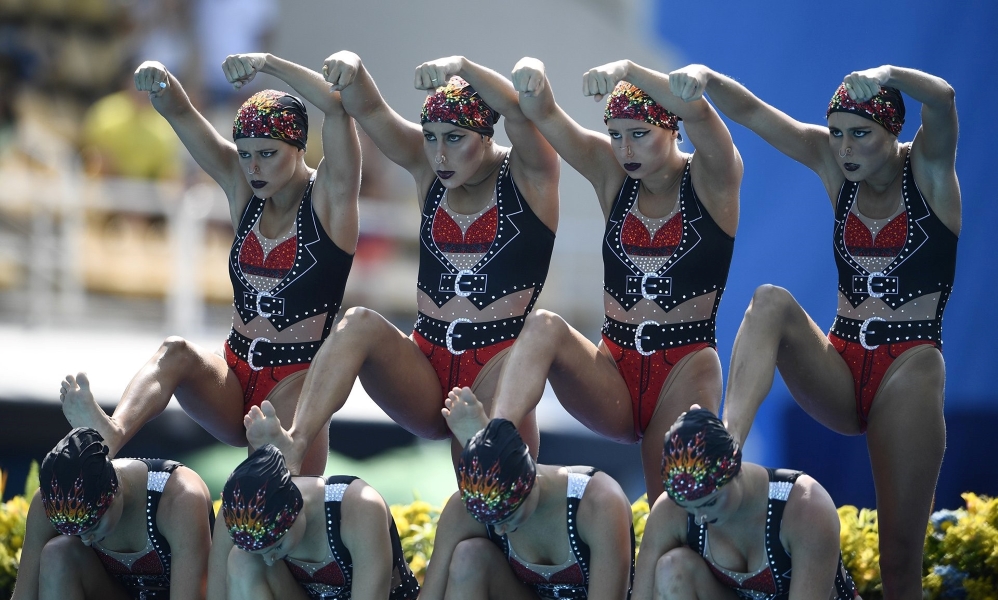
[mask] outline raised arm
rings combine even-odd
[[[40,492],[36,491],[30,503],[15,586],[11,600],[37,600],[39,592],[40,561],[42,549],[52,539],[59,535],[45,514]]]
[[[446,592],[451,561],[458,544],[462,541],[479,537],[488,537],[485,527],[476,521],[468,514],[460,497],[460,492],[456,492],[447,502],[439,517],[433,548],[433,554],[428,566],[420,593],[419,600],[443,600]]]
[[[666,109],[683,119],[686,132],[696,150],[692,174],[698,195],[725,230],[733,236],[737,226],[738,210],[738,194],[743,171],[741,159],[734,145],[729,131],[714,109],[701,96],[685,101],[680,95],[690,84],[690,78],[681,70],[668,75],[644,67],[627,60],[622,60],[591,69],[584,77],[584,92],[598,99],[611,92],[619,81],[624,80],[641,89]]]
[[[626,600],[630,585],[630,570],[633,553],[631,533],[632,523],[630,505],[617,482],[604,473],[598,473],[590,481],[580,504],[578,517],[579,535],[591,550],[588,597],[597,600]]]
[[[825,490],[811,477],[804,475],[797,479],[786,504],[781,531],[781,541],[792,558],[793,573],[789,596],[790,600],[832,597],[840,552],[840,524],[833,501]]]
[[[955,91],[945,80],[918,70],[888,65],[851,73],[842,80],[851,88],[851,95],[857,102],[864,102],[878,92],[881,86],[895,87],[921,103],[921,126],[915,136],[912,146],[912,169],[920,190],[947,226],[958,233],[960,229],[961,196],[955,168],[956,153],[959,128],[955,100]]]
[[[527,201],[542,220],[554,229],[557,223],[558,186],[560,165],[558,155],[534,124],[521,110],[517,93],[510,81],[495,71],[471,61],[462,56],[452,56],[424,63],[416,68],[414,85],[418,89],[433,90],[439,85],[443,85],[453,76],[459,76],[471,84],[487,104],[503,116],[505,130],[514,148],[511,164],[514,177],[520,187],[531,189],[536,193],[526,193]]]
[[[211,509],[211,500],[209,491],[198,475],[186,467],[177,469],[169,478],[163,492],[163,498],[156,516],[158,526],[171,548],[170,600],[204,599],[206,592],[208,556],[211,544],[211,528],[208,514]]]
[[[287,83],[299,94],[323,112],[322,143],[324,157],[318,165],[313,193],[313,201],[321,223],[334,242],[343,250],[352,253],[356,247],[358,232],[358,214],[357,199],[359,194],[361,158],[359,142],[353,120],[343,108],[339,92],[331,92],[329,85],[319,73],[271,54],[258,53],[233,55],[228,56],[222,67],[227,79],[238,89],[252,80],[258,72],[269,74]]]
[[[393,566],[391,541],[389,531],[390,511],[377,491],[362,480],[356,480],[348,486],[343,498],[341,519],[343,540],[353,559],[354,568],[351,586],[351,597],[355,600],[382,600],[389,597],[391,587]]]
[[[587,179],[596,190],[605,216],[609,214],[612,203],[626,174],[615,159],[608,135],[583,128],[557,104],[543,62],[526,56],[515,65],[512,75],[513,88],[519,93],[519,102],[522,113],[529,118],[562,158]]]
[[[659,559],[668,552],[685,544],[684,536],[688,513],[673,502],[666,494],[661,494],[652,507],[646,523],[636,563],[634,584],[632,596],[633,600],[651,600],[654,596],[656,570]]]
[[[178,80],[160,62],[146,61],[137,68],[134,75],[136,89],[148,92],[152,105],[169,123],[199,166],[223,189],[229,201],[230,211],[236,223],[252,193],[252,189],[242,175],[235,146],[232,142],[223,138],[195,108]]]
[[[682,90],[677,90],[679,96],[686,101],[696,100],[706,93],[718,110],[734,121],[748,128],[785,154],[816,172],[824,181],[827,189],[837,189],[837,183],[844,179],[829,148],[827,127],[799,122],[788,115],[762,101],[740,83],[703,65],[690,65],[669,75],[683,80]]]
[[[429,185],[434,173],[427,162],[422,149],[423,138],[421,129],[418,125],[403,118],[385,102],[376,85],[357,54],[349,51],[340,51],[330,56],[324,61],[323,72],[332,92],[339,92],[343,106],[347,113],[355,119],[383,153],[391,160],[409,171],[418,182]]]

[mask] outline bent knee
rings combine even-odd
[[[194,365],[198,353],[191,343],[179,336],[170,336],[162,342],[159,353],[159,363],[166,364],[177,368],[186,370]]]
[[[233,547],[230,551],[228,557],[226,575],[228,586],[234,590],[238,591],[244,587],[244,583],[250,580],[247,575],[264,567],[264,563],[260,557],[244,551],[237,547]]]
[[[763,284],[754,291],[748,310],[750,311],[775,310],[783,310],[797,303],[796,301],[788,290],[782,287],[770,284]]]
[[[85,552],[90,552],[89,548],[85,546],[77,536],[59,535],[50,540],[43,546],[40,556],[40,563],[46,565],[46,571],[53,570],[57,573],[73,571],[75,566],[79,563]]]
[[[655,575],[655,589],[657,593],[666,597],[681,590],[693,589],[697,571],[704,566],[703,558],[688,548],[682,547],[671,550],[658,559],[656,564]]]
[[[368,337],[374,332],[378,332],[384,329],[387,322],[382,315],[375,311],[367,308],[358,306],[348,309],[335,327],[332,335],[341,337],[348,336]]]
[[[532,335],[543,335],[548,338],[553,335],[563,333],[568,331],[568,324],[561,316],[553,312],[542,309],[538,309],[529,313],[526,317],[523,329],[518,339]]]
[[[770,284],[765,284],[756,288],[745,314],[745,319],[760,319],[770,321],[784,319],[787,314],[797,303],[791,293],[784,288]]]
[[[453,551],[448,571],[450,580],[460,581],[480,578],[491,566],[490,553],[497,549],[490,541],[480,538],[460,541]]]

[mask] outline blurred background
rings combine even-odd
[[[665,72],[697,61],[737,78],[765,100],[801,120],[822,124],[829,96],[846,73],[890,62],[941,75],[956,89],[962,129],[957,167],[965,200],[956,285],[945,317],[948,447],[937,494],[938,507],[957,506],[960,491],[998,494],[996,352],[986,340],[997,335],[994,304],[998,282],[992,230],[998,227],[998,205],[986,179],[996,166],[991,144],[998,132],[992,113],[996,95],[998,4],[986,0],[940,3],[927,0],[894,0],[846,7],[786,1],[508,0],[501,4],[470,1],[184,0],[0,0],[0,468],[11,472],[8,495],[16,494],[31,459],[39,459],[69,430],[58,404],[58,383],[67,373],[88,372],[98,401],[111,411],[127,382],[168,335],[182,335],[209,348],[220,348],[229,327],[232,295],[225,264],[233,233],[221,191],[195,165],[170,128],[132,84],[132,73],[143,60],[160,60],[179,78],[199,109],[228,138],[235,108],[252,92],[285,85],[265,75],[236,93],[226,84],[219,65],[230,53],[268,51],[317,70],[326,56],[343,48],[359,53],[391,106],[414,121],[425,93],[412,88],[412,71],[422,61],[459,53],[506,74],[525,54],[544,60],[559,102],[580,124],[602,131],[602,107],[580,93],[580,75],[593,66],[625,58]],[[745,163],[741,220],[729,282],[718,316],[718,350],[726,371],[735,332],[754,289],[763,282],[786,286],[822,328],[835,316],[836,278],[830,244],[832,213],[817,176],[786,158],[740,126],[729,124]],[[363,135],[364,155],[360,241],[343,306],[368,305],[408,332],[414,319],[418,208],[411,177],[385,159]],[[455,489],[447,443],[418,441],[385,417],[357,384],[344,410],[332,421],[329,471],[361,475],[393,502],[410,502],[414,495],[438,504]],[[750,461],[807,470],[828,488],[837,504],[875,505],[865,440],[832,435],[804,415],[779,380],[760,411],[745,450]],[[592,187],[566,164],[561,183],[562,215],[548,282],[537,306],[557,311],[595,342],[602,318],[600,252],[603,223]],[[539,409],[543,463],[595,464],[618,478],[632,500],[642,493],[638,448],[603,441],[572,420],[548,392]],[[216,493],[245,451],[218,444],[173,405],[125,448],[121,455],[176,457],[198,470]],[[918,104],[911,100],[902,141],[910,141],[919,125]],[[313,166],[321,155],[321,141],[313,135],[307,159]]]

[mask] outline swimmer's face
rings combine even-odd
[[[79,534],[81,541],[88,547],[103,540],[114,531],[120,521],[121,515],[123,511],[124,500],[120,490],[106,511],[94,526]]]
[[[738,494],[732,480],[707,496],[691,501],[681,501],[673,499],[675,503],[694,517],[694,521],[698,525],[706,524],[710,525],[723,524],[732,513],[737,506]]]
[[[293,179],[298,161],[304,156],[304,150],[282,141],[269,138],[238,138],[235,143],[243,176],[253,189],[255,195],[261,198],[269,198],[280,192]]]
[[[846,179],[854,182],[864,180],[889,167],[891,157],[896,154],[897,138],[882,126],[871,120],[852,113],[837,111],[828,115],[829,146]]]
[[[422,125],[424,140],[423,147],[428,162],[445,188],[452,189],[473,180],[485,164],[486,152],[493,141],[482,134],[447,123],[427,122]]]
[[[650,124],[642,120],[613,118],[608,120],[606,124],[614,154],[620,165],[627,171],[629,176],[636,179],[641,179],[655,173],[669,164],[668,160],[672,153],[678,151],[676,144],[677,132]]]

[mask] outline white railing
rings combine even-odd
[[[197,335],[205,330],[206,295],[225,303],[229,297],[225,255],[231,230],[228,208],[222,191],[213,183],[201,183],[185,188],[181,183],[87,177],[77,169],[65,169],[54,175],[20,172],[0,172],[0,224],[15,223],[20,226],[0,228],[0,270],[5,260],[24,276],[14,283],[24,306],[14,318],[37,326],[56,325],[69,319],[86,319],[86,289],[95,289],[94,263],[124,264],[109,273],[105,264],[96,288],[105,292],[163,297],[165,301],[164,330],[176,335]],[[400,250],[390,260],[378,262],[360,252],[348,285],[345,306],[361,304],[394,314],[413,314],[415,307],[416,252],[419,215],[415,200],[361,200],[361,234],[391,239]],[[573,191],[565,205],[547,286],[539,305],[557,311],[583,330],[598,328],[601,315],[601,271],[597,269],[601,223],[595,207],[583,216]],[[104,242],[101,257],[95,258],[93,244],[102,242],[86,220],[97,215],[126,215],[165,220],[165,239],[157,238],[154,252],[148,250],[149,243],[116,246]],[[133,251],[144,253],[131,262],[119,254]],[[1,320],[11,320],[11,315],[0,314]],[[5,280],[0,276],[0,293]]]

